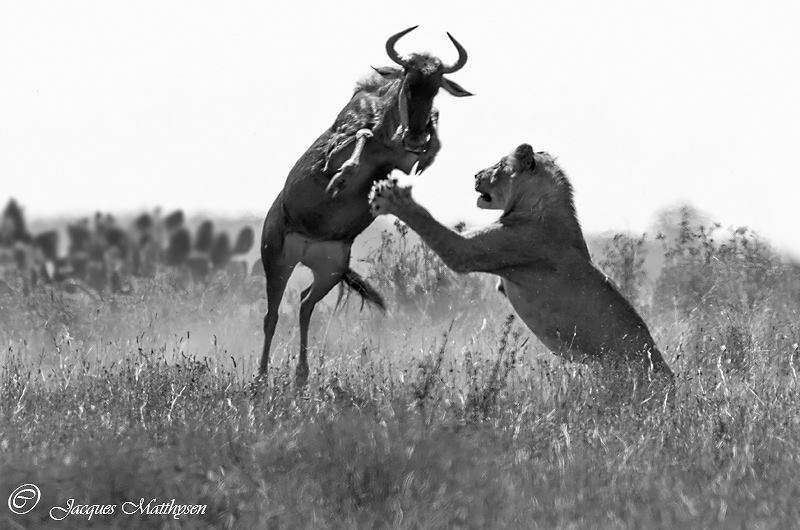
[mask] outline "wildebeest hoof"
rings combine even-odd
[[[295,381],[297,388],[304,388],[307,384],[309,373],[309,369],[307,365],[299,364],[296,369]]]
[[[434,161],[441,146],[437,136],[434,134],[425,149],[423,153],[419,156],[415,171],[416,176],[422,174]]]
[[[358,168],[358,164],[353,162],[345,162],[334,176],[330,180],[326,188],[326,192],[330,194],[332,197],[336,197],[341,190],[345,188],[347,182],[350,177],[354,176]]]
[[[420,175],[431,165],[433,161],[433,157],[426,157],[424,153],[419,159],[414,172],[415,175]]]
[[[256,399],[266,391],[269,386],[268,377],[267,373],[263,372],[258,374],[250,384],[249,387],[250,395],[251,399]]]

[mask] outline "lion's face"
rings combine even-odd
[[[479,194],[477,201],[477,207],[484,209],[494,209],[505,210],[515,193],[516,188],[520,185],[520,181],[530,175],[524,175],[535,167],[533,148],[527,144],[521,144],[511,153],[495,164],[478,172],[475,176],[475,189]]]

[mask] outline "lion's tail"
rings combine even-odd
[[[379,308],[382,312],[386,312],[386,306],[382,296],[357,273],[348,267],[342,279],[343,284],[360,295],[362,299],[362,306],[366,302]],[[344,292],[340,291],[336,306],[338,307]]]

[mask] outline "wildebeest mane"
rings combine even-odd
[[[384,96],[392,88],[396,88],[403,72],[400,68],[392,67],[381,67],[381,71],[393,71],[396,75],[389,76],[380,74],[376,71],[374,71],[365,76],[357,82],[353,92],[354,95],[360,92],[371,93],[380,96]]]
[[[397,100],[402,79],[402,70],[398,68],[390,68],[397,71],[397,76],[387,77],[376,72],[370,74],[358,81],[351,98],[347,105],[343,108],[330,128],[328,138],[324,148],[324,163],[326,167],[332,156],[348,146],[355,141],[357,132],[362,129],[370,129],[378,141],[387,142],[392,138],[399,123],[399,114],[397,110]]]

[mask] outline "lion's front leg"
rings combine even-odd
[[[414,201],[411,195],[411,188],[397,186],[395,181],[383,180],[374,185],[369,197],[372,215],[394,214],[419,235],[432,250],[438,254],[448,267],[459,273],[474,272],[488,272],[497,274],[501,270],[537,259],[534,248],[527,244],[521,243],[527,240],[528,234],[524,228],[509,228],[498,222],[476,231],[463,235],[441,224],[423,207]]]
[[[326,188],[326,192],[330,193],[333,198],[346,186],[348,179],[355,175],[360,165],[360,159],[362,152],[367,140],[373,137],[373,132],[369,129],[364,128],[359,130],[356,134],[356,144],[352,153],[348,160],[344,162],[337,172],[331,179]]]
[[[411,195],[411,187],[398,186],[395,180],[384,180],[375,183],[368,197],[373,215],[393,214],[403,221],[423,238],[422,239],[437,253],[448,266],[457,272],[466,272],[470,271],[469,254],[466,242],[462,236],[446,227],[433,218],[426,209],[414,201]]]

